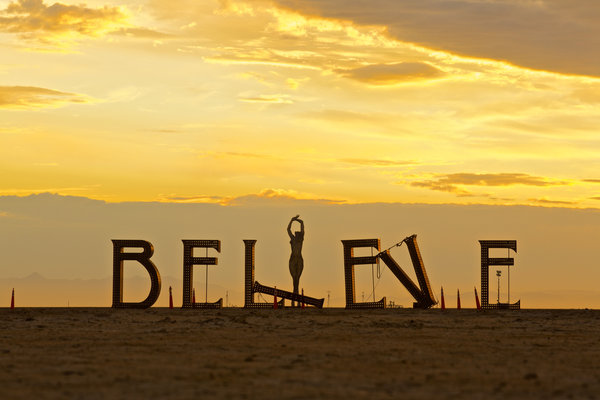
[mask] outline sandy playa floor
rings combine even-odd
[[[55,399],[244,398],[282,398],[299,399],[322,398],[436,398],[468,399],[479,398],[600,398],[600,311],[536,310],[481,312],[470,310],[428,310],[394,309],[371,311],[347,311],[342,309],[224,310],[173,310],[165,309],[131,310],[55,308],[0,310],[0,398],[5,399]]]

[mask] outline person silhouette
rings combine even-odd
[[[287,229],[287,231],[290,238],[291,252],[289,263],[289,268],[293,281],[293,294],[299,294],[299,282],[303,269],[304,264],[301,252],[305,233],[303,220],[299,219],[299,215],[297,215],[290,220]],[[291,228],[294,221],[300,222],[300,231],[296,231],[292,234]],[[292,308],[296,303],[292,300]]]

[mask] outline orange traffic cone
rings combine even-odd
[[[196,289],[193,289],[193,294],[192,303],[194,307],[196,303],[195,290]]]
[[[443,287],[441,287],[441,309],[444,310],[445,310],[445,303],[444,296]]]
[[[476,287],[474,287],[475,299],[476,303],[476,307],[479,311],[481,308],[481,307],[477,292]]]
[[[461,310],[460,294],[459,289],[457,289],[457,309]]]
[[[173,309],[173,302],[172,293],[172,289],[173,288],[169,287],[169,308],[172,309]]]
[[[304,291],[302,288],[302,301],[301,308],[303,309],[305,308],[304,297]]]
[[[277,290],[275,285],[274,290],[274,298],[273,309],[277,309],[278,308],[277,297]]]
[[[14,309],[14,288],[12,289],[11,304],[10,309]]]

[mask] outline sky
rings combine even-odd
[[[76,196],[106,204],[136,204],[143,210],[147,204],[193,203],[200,214],[202,204],[253,214],[255,206],[284,207],[292,217],[305,205],[344,206],[399,204],[490,206],[502,216],[502,207],[591,213],[593,221],[600,204],[600,23],[600,3],[590,0],[408,0],[400,2],[389,0],[208,0],[86,1],[0,0],[0,198],[22,198],[25,203],[34,195]],[[333,235],[342,240],[352,222],[352,213]],[[67,278],[71,272],[39,269],[49,277]],[[0,221],[24,215],[0,209]],[[0,266],[0,277],[21,276],[5,266]],[[105,276],[104,272],[79,275],[83,279]],[[598,263],[592,257],[585,262],[590,268]],[[233,233],[236,220],[225,220]]]
[[[111,201],[189,201],[226,203],[237,196],[282,194],[304,199],[322,199],[334,202],[397,202],[556,205],[597,209],[600,199],[599,150],[600,94],[600,5],[592,1],[405,1],[295,1],[166,1],[46,3],[40,0],[4,1],[0,1],[0,124],[2,174],[0,195],[50,192]]]

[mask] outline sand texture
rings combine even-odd
[[[148,310],[116,310],[104,308],[31,308],[0,311],[0,399],[98,399],[205,398],[374,399],[575,398],[600,398],[600,311],[582,310],[533,310],[478,312],[474,310],[430,310],[394,309],[370,311],[323,309],[245,310],[241,309],[191,310],[153,308]]]

